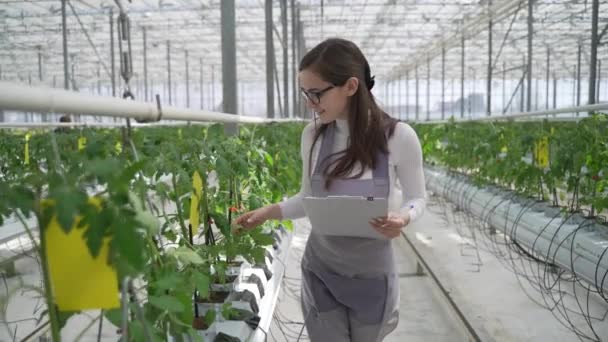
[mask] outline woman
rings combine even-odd
[[[320,125],[315,122],[304,127],[301,140],[301,152],[303,167],[301,192],[285,201],[245,213],[235,223],[250,229],[270,219],[293,219],[305,216],[302,199],[308,196],[321,197],[331,195],[389,197],[389,215],[372,220],[369,225],[389,239],[375,239],[322,235],[311,231],[302,260],[302,306],[306,325],[311,341],[380,341],[398,325],[399,283],[390,239],[399,237],[403,228],[421,216],[425,206],[425,185],[422,164],[422,151],[415,131],[408,125],[392,118],[378,107],[371,92],[374,82],[367,60],[355,44],[347,40],[334,38],[322,42],[305,55],[299,66],[299,82],[308,106],[319,115]],[[401,199],[394,190],[397,178],[403,191]]]

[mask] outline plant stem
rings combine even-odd
[[[57,308],[54,301],[51,284],[50,275],[49,269],[46,256],[46,252],[47,248],[45,235],[44,231],[45,227],[41,227],[40,242],[41,263],[42,267],[43,279],[45,294],[49,316],[51,328],[52,340],[55,342],[61,342],[59,321],[58,316]],[[41,222],[40,218],[37,222]]]
[[[172,182],[173,190],[175,197],[175,201],[178,214],[178,218],[182,232],[182,237],[183,235],[184,239],[188,241],[187,236],[188,238],[188,231],[185,225],[183,215],[179,201],[179,197],[177,191],[177,185],[176,180],[175,173],[172,173],[172,178],[171,176]]]

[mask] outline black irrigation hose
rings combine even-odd
[[[550,241],[544,260],[530,252],[516,240],[519,224],[524,214],[537,202],[533,200],[524,202],[512,226],[508,228],[508,219],[511,206],[511,200],[517,195],[513,193],[508,199],[503,199],[488,211],[488,205],[494,201],[496,194],[483,208],[481,218],[482,224],[471,222],[471,226],[477,225],[485,232],[485,227],[497,208],[507,200],[509,201],[505,215],[504,240],[512,267],[506,267],[513,271],[521,288],[532,301],[552,312],[560,324],[570,330],[581,340],[601,341],[595,330],[592,320],[603,321],[608,315],[608,311],[599,317],[592,317],[590,310],[590,298],[592,293],[596,293],[603,299],[608,301],[602,287],[608,277],[608,271],[602,276],[599,271],[601,262],[608,253],[608,247],[604,249],[595,268],[595,290],[592,290],[592,285],[583,283],[581,279],[574,273],[574,240],[578,232],[589,225],[587,220],[580,223],[576,229],[558,242],[556,239],[564,224],[570,220],[572,213],[561,222]],[[472,200],[477,191],[471,195],[472,185],[459,183],[457,177],[449,177],[448,181],[443,184],[442,191],[443,197],[447,197],[448,192],[457,193],[456,205],[462,210],[466,209],[469,214],[463,216],[468,219],[474,217],[470,212]],[[563,269],[554,278],[553,284],[549,283],[547,277],[551,270],[559,268],[555,263],[558,251],[567,240],[571,238],[570,259],[572,274]],[[561,289],[562,282],[571,282],[573,286],[573,295],[579,310],[570,309],[564,300],[567,293]],[[593,338],[577,327],[570,317],[572,313],[582,316],[593,335]],[[541,294],[545,305],[541,304],[532,297],[524,287],[520,277],[526,280],[536,290]],[[532,252],[539,239],[555,219],[562,215],[558,212],[541,230],[537,235],[532,246]],[[578,284],[586,293],[586,309],[582,305],[576,290]],[[501,259],[506,256],[498,252],[497,244],[488,251]],[[522,266],[517,266],[512,251],[525,258],[519,258]],[[442,207],[446,216],[447,203],[441,202]],[[571,274],[570,280],[565,278],[565,274]],[[559,298],[554,297],[553,292],[559,293]],[[456,221],[457,215],[454,213],[455,223],[460,224]],[[491,242],[496,243],[496,239],[490,238]],[[541,276],[541,266],[545,267]],[[534,270],[533,263],[537,265],[535,272]],[[530,264],[526,268],[525,260]],[[461,231],[457,228],[458,233],[462,236]],[[548,299],[554,303],[549,305]],[[557,286],[558,290],[553,289]]]

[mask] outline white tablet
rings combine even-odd
[[[311,222],[312,230],[319,234],[328,235],[372,238],[375,239],[389,239],[373,228],[369,222],[374,218],[388,215],[388,200],[384,198],[371,198],[351,196],[330,196],[328,197],[305,197],[303,200],[305,211]]]

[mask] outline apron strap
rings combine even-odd
[[[319,151],[313,176],[322,176],[324,171],[330,163],[329,157],[331,154],[333,147],[334,140],[335,134],[335,121],[327,126],[326,130],[322,135],[322,141],[321,146]]]

